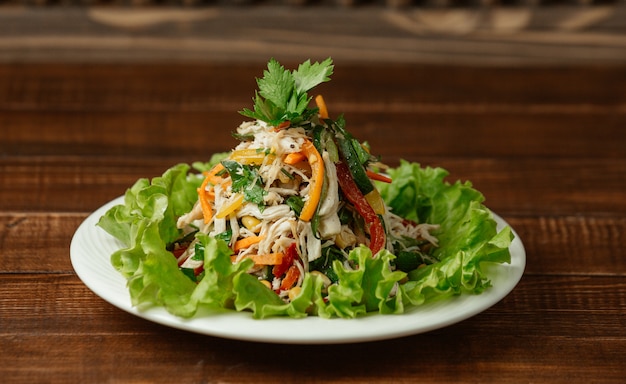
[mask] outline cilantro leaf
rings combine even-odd
[[[299,65],[298,69],[293,71],[286,70],[277,60],[272,58],[268,63],[268,67],[263,73],[263,78],[256,80],[259,90],[255,92],[254,103],[254,110],[245,108],[239,113],[245,116],[259,120],[275,125],[288,120],[294,122],[305,120],[310,117],[312,109],[307,108],[311,100],[307,93],[311,89],[323,82],[329,81],[333,71],[332,59],[329,58],[320,63],[316,62],[312,64],[309,60]]]
[[[262,207],[264,204],[264,197],[267,193],[263,186],[261,178],[256,168],[248,165],[244,165],[232,160],[225,160],[221,162],[229,173],[232,180],[232,188],[233,192],[239,192],[243,191],[245,200],[256,204]]]
[[[274,59],[271,59],[268,64],[268,69],[264,73],[264,77],[256,80],[259,88],[259,94],[274,105],[278,107],[288,105],[292,96],[295,86],[295,81],[292,73],[287,70]]]
[[[300,65],[298,69],[292,73],[295,81],[297,93],[305,93],[321,83],[329,81],[333,71],[332,58],[328,58],[321,63],[317,63],[311,64],[310,59]]]

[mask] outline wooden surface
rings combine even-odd
[[[0,62],[131,62],[156,61],[174,63],[188,62],[257,63],[262,66],[271,55],[282,61],[290,60],[300,62],[310,58],[322,60],[331,55],[339,63],[386,63],[390,62],[470,65],[545,65],[566,64],[607,65],[626,64],[626,3],[622,0],[348,0],[198,0],[206,5],[195,7],[172,7],[171,2],[193,2],[197,0],[49,0],[66,5],[45,7],[0,6]],[[73,7],[66,4],[80,1],[98,4],[129,2],[153,4],[145,7],[96,6],[90,7]],[[385,2],[414,4],[399,8],[385,6]],[[351,2],[356,5],[350,8],[333,5],[338,2]],[[301,7],[287,6],[289,2],[308,3]],[[44,3],[48,0],[13,0]],[[236,6],[246,2],[255,4],[247,7]]]
[[[527,248],[527,269],[518,287],[504,300],[475,317],[440,330],[404,338],[363,344],[307,346],[253,343],[192,334],[148,322],[114,308],[84,286],[73,271],[69,257],[69,243],[76,228],[89,213],[124,192],[137,178],[155,176],[174,163],[207,159],[212,152],[227,150],[235,143],[229,134],[243,119],[236,111],[249,105],[262,64],[70,64],[0,63],[0,356],[0,376],[5,383],[146,383],[373,382],[622,383],[626,373],[626,129],[626,66],[483,67],[412,64],[338,65],[332,82],[321,88],[332,112],[344,112],[351,129],[361,139],[368,140],[387,163],[396,164],[400,158],[449,169],[451,179],[469,180],[487,196],[486,204],[514,226]]]

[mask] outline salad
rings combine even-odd
[[[491,286],[483,263],[510,263],[509,246],[514,235],[508,226],[498,232],[491,212],[482,204],[484,197],[467,182],[446,183],[447,171],[402,161],[397,168],[389,167],[371,152],[369,144],[358,141],[347,129],[348,124],[342,115],[331,118],[323,98],[309,96],[308,91],[329,80],[334,68],[331,58],[321,62],[304,62],[295,70],[286,69],[272,58],[258,83],[253,109],[239,111],[247,119],[232,133],[238,143],[231,152],[215,154],[206,162],[175,165],[158,178],[139,180],[125,192],[124,203],[112,207],[97,224],[125,245],[111,256],[111,264],[126,278],[133,305],[139,307],[162,306],[178,317],[193,317],[201,306],[251,312],[253,317],[288,316],[296,318],[310,316],[354,318],[368,313],[399,314],[423,303],[461,294],[478,294]]]

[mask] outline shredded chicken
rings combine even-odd
[[[439,230],[440,226],[439,225],[423,223],[417,224],[408,222],[404,219],[390,212],[387,212],[385,221],[391,233],[398,237],[405,237],[417,239],[422,239],[427,241],[433,245],[438,247],[438,239],[430,233]]]
[[[243,166],[237,175],[217,176],[216,184],[207,186],[206,192],[211,194],[212,213],[205,223],[202,204],[196,203],[191,211],[181,216],[177,223],[179,228],[191,229],[196,228],[210,236],[229,235],[229,245],[234,248],[239,239],[248,239],[245,246],[236,248],[235,262],[248,257],[271,256],[282,258],[288,257],[289,268],[297,267],[299,273],[293,286],[298,287],[302,284],[305,274],[311,271],[317,260],[322,257],[322,250],[332,246],[346,268],[352,268],[346,257],[349,250],[361,244],[370,244],[369,228],[342,197],[337,176],[337,169],[328,151],[319,153],[323,162],[323,181],[313,172],[319,159],[305,150],[305,141],[311,141],[304,128],[276,129],[260,121],[242,123],[236,131],[247,138],[238,145],[231,156],[235,159],[237,151],[247,157],[245,165],[254,164],[254,170],[245,175]],[[435,247],[439,243],[433,234],[440,226],[422,223],[411,223],[387,210],[382,217],[386,234],[386,249],[393,251],[395,239],[408,238],[426,241]],[[249,272],[264,280],[287,301],[289,293],[280,287],[287,275],[275,276],[268,272],[273,266],[260,263],[254,266]],[[262,205],[249,200],[241,189],[234,189],[233,184],[242,177],[250,177],[249,186],[262,186]],[[315,216],[302,221],[294,206],[293,198],[306,205],[311,198],[312,193],[316,193]],[[179,258],[185,268],[197,268],[203,261],[192,260],[194,247],[190,246]],[[340,220],[340,211],[354,216],[347,224]],[[287,256],[295,242],[297,259]],[[312,185],[324,182],[322,194],[317,184],[317,193]],[[284,162],[287,154],[298,160]]]
[[[182,229],[187,227],[193,222],[202,218],[203,216],[201,205],[197,201],[191,211],[181,216],[177,221],[177,228]]]

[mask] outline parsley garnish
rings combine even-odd
[[[260,208],[264,207],[264,196],[268,193],[264,188],[261,176],[259,174],[257,169],[252,166],[244,165],[232,160],[223,160],[222,164],[228,172],[232,181],[232,192],[239,192],[243,191],[245,200],[257,204]]]
[[[263,78],[257,80],[259,90],[255,92],[254,103],[254,110],[245,109],[239,112],[244,116],[260,120],[272,125],[277,125],[284,121],[298,122],[305,119],[313,110],[307,108],[311,99],[306,92],[324,82],[329,81],[333,71],[332,59],[329,58],[320,63],[316,62],[312,64],[309,60],[299,65],[298,69],[293,71],[286,70],[279,62],[272,58],[268,63],[268,68],[264,72]]]

